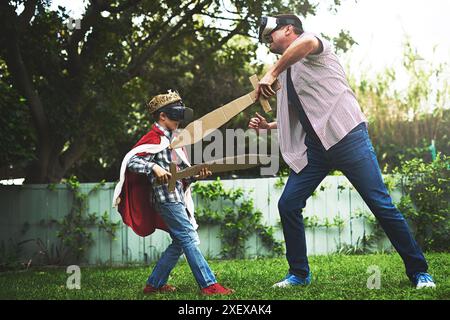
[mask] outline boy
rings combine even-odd
[[[197,226],[193,214],[193,203],[190,192],[189,184],[196,179],[201,179],[211,175],[210,171],[204,168],[197,177],[176,181],[176,187],[174,192],[168,191],[168,182],[171,176],[169,166],[172,161],[176,161],[180,170],[190,166],[184,150],[179,149],[173,150],[168,147],[173,137],[173,131],[177,129],[181,121],[188,122],[193,110],[185,107],[178,93],[170,91],[166,94],[159,94],[148,103],[149,112],[156,121],[149,133],[142,137],[132,150],[126,155],[121,167],[121,180],[116,187],[114,202],[118,207],[125,223],[131,227],[138,235],[145,236],[150,234],[157,228],[168,231],[173,241],[164,252],[149,277],[143,293],[169,292],[176,291],[175,287],[167,284],[168,277],[183,252],[203,295],[220,294],[230,294],[234,291],[224,287],[219,284],[199,248],[199,239],[196,230]]]

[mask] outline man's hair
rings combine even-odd
[[[297,15],[293,14],[279,14],[274,16],[277,18],[293,19],[296,23],[295,25],[291,24],[287,24],[293,26],[294,33],[298,35],[300,35],[304,32],[301,20],[300,19]]]

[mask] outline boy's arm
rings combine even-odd
[[[151,174],[154,166],[157,163],[152,162],[154,155],[150,154],[146,156],[140,156],[136,155],[132,156],[128,162],[127,167],[130,171],[137,173],[146,174],[147,176]]]
[[[161,167],[156,163],[152,161],[155,155],[150,154],[146,156],[141,156],[135,155],[131,157],[127,165],[128,169],[133,172],[142,174],[146,174],[149,179],[152,176],[156,177],[157,183],[164,184],[168,183],[171,176],[170,173]]]

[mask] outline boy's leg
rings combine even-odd
[[[183,251],[181,246],[177,242],[172,242],[164,252],[161,257],[158,261],[147,281],[147,283],[155,288],[159,288],[166,284],[170,273],[177,263],[179,258]]]
[[[173,240],[184,252],[189,265],[198,284],[202,288],[207,287],[217,282],[215,277],[198,246],[200,242],[196,231],[190,222],[184,204],[177,202],[178,203],[165,202],[167,203],[160,203],[161,215],[168,227]]]

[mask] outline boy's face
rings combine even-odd
[[[176,130],[178,127],[180,123],[180,121],[170,119],[164,112],[161,112],[160,115],[158,123],[170,131]]]

